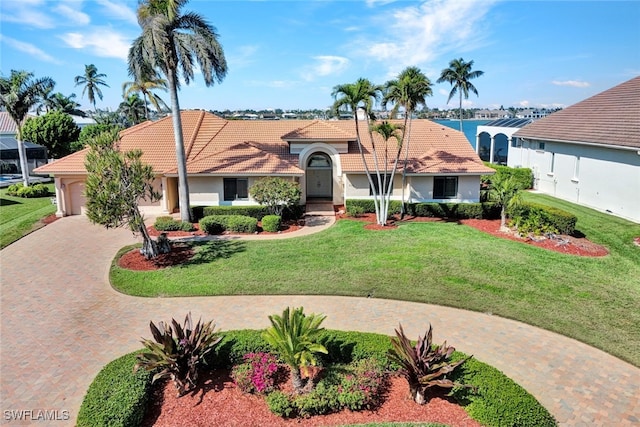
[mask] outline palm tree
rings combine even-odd
[[[55,86],[55,82],[49,77],[46,77],[34,80],[34,74],[29,72],[12,70],[10,77],[0,77],[0,106],[6,109],[16,126],[16,138],[18,147],[20,166],[23,178],[24,187],[29,185],[29,174],[26,153],[22,139],[22,123],[30,109],[36,105],[40,100],[43,93],[49,91]]]
[[[351,83],[338,85],[333,88],[332,95],[335,100],[333,107],[334,113],[338,113],[342,109],[350,110],[354,116],[358,148],[373,195],[375,209],[377,220],[380,225],[386,225],[386,217],[381,219],[380,201],[378,198],[378,190],[382,188],[382,184],[377,161],[377,154],[375,150],[375,143],[372,136],[370,126],[370,137],[373,149],[373,154],[378,186],[376,187],[364,155],[359,128],[358,110],[361,109],[365,112],[365,118],[368,124],[372,114],[371,111],[374,103],[380,99],[381,95],[381,87],[373,84],[369,80],[364,78],[360,78],[355,83]]]
[[[404,214],[406,178],[409,150],[411,127],[412,116],[417,106],[421,105],[426,107],[426,97],[433,95],[431,81],[424,75],[418,67],[408,67],[399,74],[397,79],[388,81],[385,85],[385,94],[382,100],[382,106],[385,107],[390,102],[394,103],[394,107],[392,111],[392,118],[394,117],[399,107],[403,107],[405,113],[404,122],[405,136],[406,140],[405,145],[405,157],[403,166],[402,181],[402,209],[401,214]]]
[[[459,93],[460,130],[462,133],[463,129],[462,97],[468,99],[470,91],[478,95],[477,88],[469,81],[484,74],[484,72],[479,70],[471,71],[474,61],[465,62],[462,58],[450,61],[449,68],[443,69],[440,77],[437,81],[438,83],[449,82],[452,86],[447,103],[449,102],[456,93]]]
[[[383,218],[385,223],[388,213],[394,178],[401,152],[404,138],[403,131],[404,127],[400,125],[396,125],[386,120],[378,124],[371,126],[372,131],[380,135],[385,142],[384,149],[384,172],[382,182],[382,186],[380,189],[381,196],[384,203],[381,202],[381,208],[380,217]],[[394,153],[394,157],[393,166],[389,172],[388,167],[389,163],[388,148],[388,142],[391,138],[396,140],[396,149]]]
[[[501,207],[501,218],[500,231],[505,232],[509,230],[506,226],[506,212],[507,208],[511,208],[518,205],[520,203],[521,199],[520,189],[517,180],[512,176],[505,174],[496,173],[491,179],[491,183],[488,192],[489,200],[493,201]]]
[[[89,102],[94,105],[94,111],[96,108],[96,94],[102,101],[103,95],[100,86],[110,87],[103,79],[103,78],[107,77],[106,74],[98,73],[97,68],[94,64],[85,65],[85,71],[84,75],[79,75],[75,77],[75,86],[84,85],[82,96],[84,96],[86,91]]]
[[[168,110],[166,103],[158,96],[151,91],[154,90],[160,90],[167,91],[167,81],[159,76],[155,70],[150,69],[142,76],[133,81],[125,82],[122,87],[124,96],[126,97],[135,93],[141,93],[144,99],[145,111],[145,118],[149,120],[149,114],[147,104],[147,99],[154,107],[159,112]]]
[[[282,360],[290,366],[292,385],[298,393],[313,386],[312,380],[308,378],[306,384],[302,381],[301,370],[309,366],[315,366],[317,362],[314,353],[322,353],[327,354],[327,350],[323,345],[316,342],[319,333],[324,329],[320,327],[326,316],[314,314],[304,315],[302,307],[291,310],[288,306],[283,312],[282,316],[276,315],[268,316],[272,326],[262,333],[263,338],[278,351]]]
[[[48,104],[47,111],[54,110],[58,110],[68,114],[78,116],[85,117],[85,113],[81,110],[79,110],[80,104],[73,99],[77,96],[73,93],[68,96],[66,96],[59,92],[50,97],[47,103]]]
[[[206,22],[200,15],[193,13],[180,14],[180,9],[188,0],[142,0],[138,13],[138,20],[142,28],[142,35],[135,39],[130,49],[128,58],[129,72],[136,80],[141,81],[148,69],[160,70],[166,78],[170,92],[173,124],[175,137],[179,187],[179,205],[182,221],[191,221],[185,152],[178,96],[179,80],[179,72],[187,85],[194,77],[194,61],[198,63],[206,85],[211,87],[216,81],[220,83],[226,75],[227,65],[222,47],[219,43],[215,28]]]
[[[140,123],[144,121],[146,117],[147,108],[146,107],[146,103],[136,92],[127,97],[124,101],[120,103],[118,110],[121,115],[123,115],[129,127]]]

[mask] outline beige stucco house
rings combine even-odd
[[[279,176],[299,183],[302,190],[302,204],[318,199],[342,205],[347,199],[364,199],[372,197],[358,148],[354,121],[292,120],[274,121],[268,120],[228,121],[205,111],[182,111],[182,118],[191,205],[197,206],[257,204],[251,199],[249,190],[256,180],[268,176]],[[479,202],[480,175],[494,172],[483,164],[462,133],[428,120],[413,120],[411,132],[408,171],[404,194],[407,202]],[[146,122],[121,132],[120,150],[142,149],[144,161],[152,166],[157,175],[154,186],[163,196],[159,202],[144,206],[145,212],[170,213],[178,208],[178,188],[175,149],[171,117],[155,122]],[[36,172],[54,176],[59,216],[83,214],[86,149],[39,168]],[[362,122],[360,130],[368,164],[373,168],[373,159],[366,124]],[[400,201],[403,192],[401,174],[397,172],[393,185],[392,199]],[[385,142],[377,136],[378,148]]]

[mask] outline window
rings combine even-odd
[[[391,174],[387,175],[382,174],[381,177],[381,181],[383,181],[385,190],[388,190],[391,178]],[[377,194],[380,194],[380,191],[378,179],[377,175],[374,173],[371,177]],[[374,192],[370,185],[370,191],[368,195],[373,196]]]
[[[310,157],[307,164],[308,167],[321,168],[331,168],[331,163],[328,156],[324,154],[318,153],[311,155]]]
[[[434,177],[433,199],[448,199],[457,198],[458,184],[458,177]]]
[[[549,174],[554,174],[555,164],[555,153],[551,153],[551,157],[550,170]]]
[[[545,150],[545,142],[538,142],[538,149],[541,150]]]
[[[248,200],[248,179],[244,178],[224,178],[224,201],[243,200]]]
[[[575,161],[574,168],[574,172],[573,176],[572,181],[577,182],[579,179],[580,158],[580,156],[576,156]]]

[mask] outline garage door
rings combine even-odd
[[[84,182],[77,182],[70,185],[70,191],[69,195],[70,205],[69,213],[73,215],[79,215],[83,213],[85,206],[86,200],[84,194],[85,186]]]

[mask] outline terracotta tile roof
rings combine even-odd
[[[348,132],[336,126],[332,125],[332,122],[320,121],[316,120],[306,126],[297,129],[282,136],[283,140],[288,141],[304,139],[309,139],[322,141],[335,140],[353,140],[357,138],[354,132]]]
[[[318,141],[349,140],[348,153],[340,154],[342,170],[348,172],[365,172],[356,142],[354,122],[350,120],[328,122],[304,120],[262,121],[227,121],[212,114],[201,111],[182,111],[182,118],[188,174],[273,174],[300,175],[304,173],[298,166],[298,156],[290,154],[287,139]],[[410,147],[410,173],[430,174],[447,173],[490,173],[494,171],[484,166],[463,134],[448,127],[426,120],[413,120]],[[120,148],[124,151],[140,148],[143,152],[143,161],[151,165],[158,174],[177,174],[174,138],[172,120],[170,116],[155,122],[146,122],[121,132]],[[38,173],[84,173],[84,151],[71,155],[38,169]],[[366,122],[360,122],[360,132],[368,165],[373,169],[373,160]],[[376,135],[376,145],[382,148],[384,141]],[[393,154],[393,143],[389,143],[391,157]]]
[[[627,147],[640,148],[640,77],[636,77],[619,85],[598,94],[532,123],[517,131],[513,136],[551,141],[558,141],[592,143]]]
[[[7,134],[16,135],[16,127],[15,123],[8,112],[4,111],[0,111],[0,134]],[[25,122],[29,118],[36,116],[29,114],[25,117]],[[23,123],[24,125],[24,120]]]

